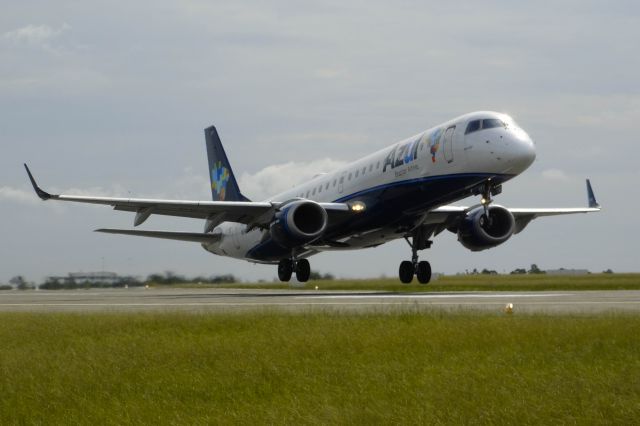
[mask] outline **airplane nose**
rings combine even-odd
[[[521,156],[522,156],[522,161],[527,164],[527,167],[532,164],[535,160],[536,156],[536,152],[534,143],[531,138],[527,136],[526,140],[522,141],[522,146],[523,144]]]
[[[519,173],[527,169],[534,161],[536,157],[536,153],[535,146],[531,138],[525,133],[519,137],[513,148],[512,160],[513,168],[516,173]]]

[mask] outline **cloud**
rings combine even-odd
[[[324,79],[331,79],[341,77],[347,74],[345,70],[341,69],[333,68],[322,68],[315,70],[314,74],[317,78]]]
[[[542,172],[542,175],[545,179],[553,181],[566,181],[570,180],[570,178],[563,170],[557,169],[547,169]]]
[[[239,184],[243,193],[250,198],[258,200],[266,198],[289,189],[296,185],[312,178],[319,173],[328,172],[345,165],[346,162],[326,158],[308,162],[291,162],[269,166],[253,174],[243,173],[239,179]]]
[[[3,38],[16,43],[24,43],[36,45],[43,44],[52,39],[57,37],[64,32],[70,29],[72,27],[65,22],[60,28],[53,28],[47,25],[29,25],[4,33]]]
[[[153,197],[170,199],[191,200],[205,200],[211,198],[211,192],[209,180],[206,173],[195,173],[192,168],[188,167],[183,170],[183,174],[172,181],[168,186],[164,188],[163,192],[155,194]]]
[[[35,204],[38,200],[33,191],[28,191],[16,188],[5,186],[0,187],[0,201],[5,201],[22,203]]]

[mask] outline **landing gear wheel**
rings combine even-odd
[[[399,269],[399,278],[402,283],[408,284],[412,282],[414,274],[414,267],[411,261],[401,261]]]
[[[288,259],[281,259],[278,264],[278,277],[282,282],[286,282],[290,281],[293,271],[293,262]]]
[[[418,281],[422,284],[427,284],[430,282],[432,273],[430,263],[427,261],[420,261],[417,266],[416,270],[416,274]]]
[[[310,262],[306,259],[301,259],[296,262],[295,273],[296,271],[296,277],[299,282],[307,282],[309,279],[311,270],[310,269]]]

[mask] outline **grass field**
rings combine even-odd
[[[238,314],[36,314],[0,313],[0,424],[420,424],[637,424],[640,412],[640,316],[629,315],[577,316],[495,315],[464,312],[424,314],[419,312],[351,314],[304,313],[288,314],[267,311]]]
[[[305,285],[296,283],[296,288],[307,289],[315,289],[315,285],[322,290],[371,290],[401,292],[437,292],[460,291],[543,291],[556,290],[560,291],[581,290],[640,290],[640,274],[593,274],[578,276],[555,276],[543,275],[467,275],[443,276],[426,285],[418,284],[416,280],[408,285],[400,283],[397,278],[348,280],[310,281]],[[290,288],[292,284],[272,283],[259,283],[255,284],[234,284],[212,285],[216,287],[241,288]]]

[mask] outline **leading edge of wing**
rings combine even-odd
[[[601,211],[601,206],[596,200],[591,184],[590,180],[586,178],[587,200],[588,206],[575,208],[507,208],[510,212],[516,216],[547,216],[597,212]],[[429,212],[429,215],[461,215],[473,209],[482,206],[479,204],[471,207],[463,206],[446,205],[437,208]]]
[[[509,208],[509,211],[516,216],[531,216],[535,217],[584,213],[601,212],[601,206],[596,200],[591,184],[590,180],[586,178],[587,201],[588,207],[584,208]]]
[[[102,233],[115,234],[156,238],[191,242],[206,243],[218,242],[220,238],[220,234],[202,233],[178,232],[168,231],[150,231],[136,230],[114,229],[109,229],[101,228],[94,231]]]
[[[267,209],[272,207],[272,203],[264,202],[232,201],[206,201],[184,200],[151,199],[133,198],[89,196],[80,196],[59,194],[50,194],[39,187],[28,166],[24,164],[26,170],[31,183],[37,195],[43,200],[54,199],[62,201],[109,205],[114,206],[119,205],[123,206],[148,207],[162,205],[168,205],[178,207],[217,207],[228,206],[240,208],[246,207],[261,208]]]

